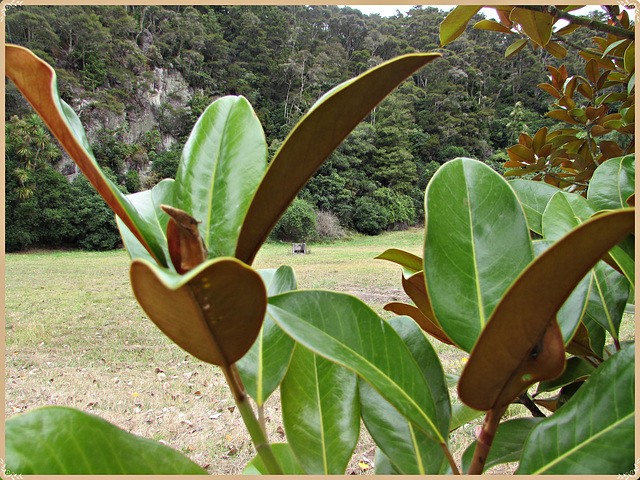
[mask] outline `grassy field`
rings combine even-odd
[[[5,255],[5,417],[46,405],[65,405],[92,412],[137,435],[163,442],[184,453],[213,474],[239,474],[254,454],[246,430],[219,369],[201,362],[174,345],[147,318],[133,298],[128,277],[129,259],[124,250],[100,253],[54,251]],[[291,255],[290,244],[269,243],[262,248],[255,262],[255,268],[273,268],[285,264],[294,267],[300,288],[321,288],[350,293],[362,299],[382,316],[390,316],[381,308],[390,301],[409,301],[400,286],[400,268],[388,262],[373,259],[387,248],[401,248],[420,255],[423,231],[413,229],[408,231],[387,233],[377,237],[356,237],[348,241],[309,246],[307,255]],[[373,471],[365,466],[372,463],[375,446],[364,430],[347,473],[365,474]],[[273,442],[285,442],[278,397],[275,393],[265,406],[268,434]],[[433,340],[446,372],[459,373],[465,360],[459,351]],[[472,439],[478,420],[458,430],[452,440],[452,451],[459,457]],[[511,414],[519,414],[517,407]]]

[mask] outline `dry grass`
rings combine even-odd
[[[137,435],[161,441],[184,453],[213,474],[239,474],[254,454],[249,438],[220,370],[196,359],[172,343],[148,320],[131,293],[128,276],[129,259],[124,251],[100,253],[66,252],[44,252],[6,255],[5,260],[5,366],[5,417],[46,405],[65,405],[94,413]],[[387,248],[401,248],[420,255],[422,239],[420,230],[389,233],[376,238],[362,237],[331,244],[310,245],[308,255],[291,255],[290,244],[266,244],[256,259],[256,268],[273,268],[285,264],[294,267],[300,288],[323,288],[350,293],[362,299],[385,318],[390,315],[381,308],[389,301],[409,301],[400,286],[400,269],[392,263],[372,259]],[[363,426],[360,442],[346,473],[373,474],[373,468],[363,469],[359,463],[373,464],[375,446]],[[282,427],[279,398],[276,392],[265,405],[265,417],[269,436],[272,442],[286,441]],[[434,341],[446,372],[460,374],[462,356],[459,351]],[[452,438],[453,456],[460,457],[473,438],[478,420],[458,430]],[[510,473],[514,466],[500,467],[496,473]]]

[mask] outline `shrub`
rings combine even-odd
[[[305,242],[313,240],[317,238],[316,221],[316,214],[311,204],[301,199],[295,199],[280,220],[273,230],[273,235],[277,240],[296,242]]]
[[[141,183],[140,179],[139,172],[135,170],[128,170],[125,176],[125,185],[127,192],[131,193],[135,193],[141,190]]]
[[[353,219],[355,228],[360,232],[369,235],[377,235],[387,228],[389,215],[385,207],[378,203],[371,197],[361,197],[356,201]]]
[[[464,148],[452,145],[450,145],[439,151],[438,160],[440,163],[444,163],[455,158],[462,157],[469,157],[469,154]]]
[[[345,230],[341,226],[338,217],[330,212],[324,211],[318,211],[316,214],[316,225],[317,235],[320,240],[340,239],[346,236]]]
[[[376,202],[383,206],[386,210],[388,214],[387,224],[386,228],[392,227],[395,229],[402,228],[406,229],[409,224],[414,224],[416,220],[415,210],[412,199],[406,195],[398,193],[388,188],[385,187],[375,190],[372,195]]]
[[[84,175],[78,175],[72,185],[76,193],[74,221],[77,229],[76,243],[79,248],[90,250],[108,250],[116,248],[121,242],[119,231],[112,211]]]

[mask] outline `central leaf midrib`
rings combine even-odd
[[[486,321],[484,313],[484,309],[478,266],[478,262],[475,241],[475,237],[473,229],[473,219],[469,187],[469,183],[465,181],[465,185],[466,197],[468,209],[469,227],[471,241],[471,245],[473,261],[473,266],[475,282],[478,311],[480,326],[480,331],[484,328]]]
[[[211,178],[211,185],[208,198],[207,209],[205,237],[205,243],[210,251],[212,250],[210,243],[211,230],[212,208],[214,193],[214,188],[217,176],[217,170],[219,165],[222,146],[226,137],[225,133],[230,120],[231,113],[231,109],[229,108],[225,117],[223,124],[222,132],[216,153],[215,158],[214,166]]]

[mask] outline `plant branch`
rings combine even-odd
[[[494,438],[502,416],[506,409],[506,407],[500,407],[489,410],[486,414],[482,429],[477,441],[472,462],[468,472],[469,475],[478,475],[483,473],[484,467]]]
[[[270,475],[282,475],[283,472],[274,455],[269,442],[261,424],[256,418],[241,380],[235,364],[228,366],[221,366],[221,367],[234,398],[237,406],[253,442],[257,453],[263,462]]]
[[[610,19],[614,22],[617,27],[623,28],[618,18],[613,9],[613,5],[603,5],[603,7],[607,12],[609,15]]]
[[[517,402],[525,406],[531,413],[535,417],[547,417],[538,407],[535,403],[529,396],[527,392],[523,392],[518,398]]]
[[[555,42],[560,42],[573,49],[580,51],[595,53],[587,47],[584,47],[577,44],[568,40],[563,36],[559,36],[553,33],[552,37]],[[602,56],[602,58],[607,58],[611,60],[624,61],[622,57],[607,54]],[[601,52],[596,52],[599,54]]]
[[[615,26],[609,25],[599,21],[590,19],[583,17],[570,14],[559,9],[551,5],[514,5],[514,7],[548,14],[557,19],[563,19],[568,21],[571,23],[583,26],[592,30],[609,33],[622,38],[634,40],[635,38],[635,32]]]

